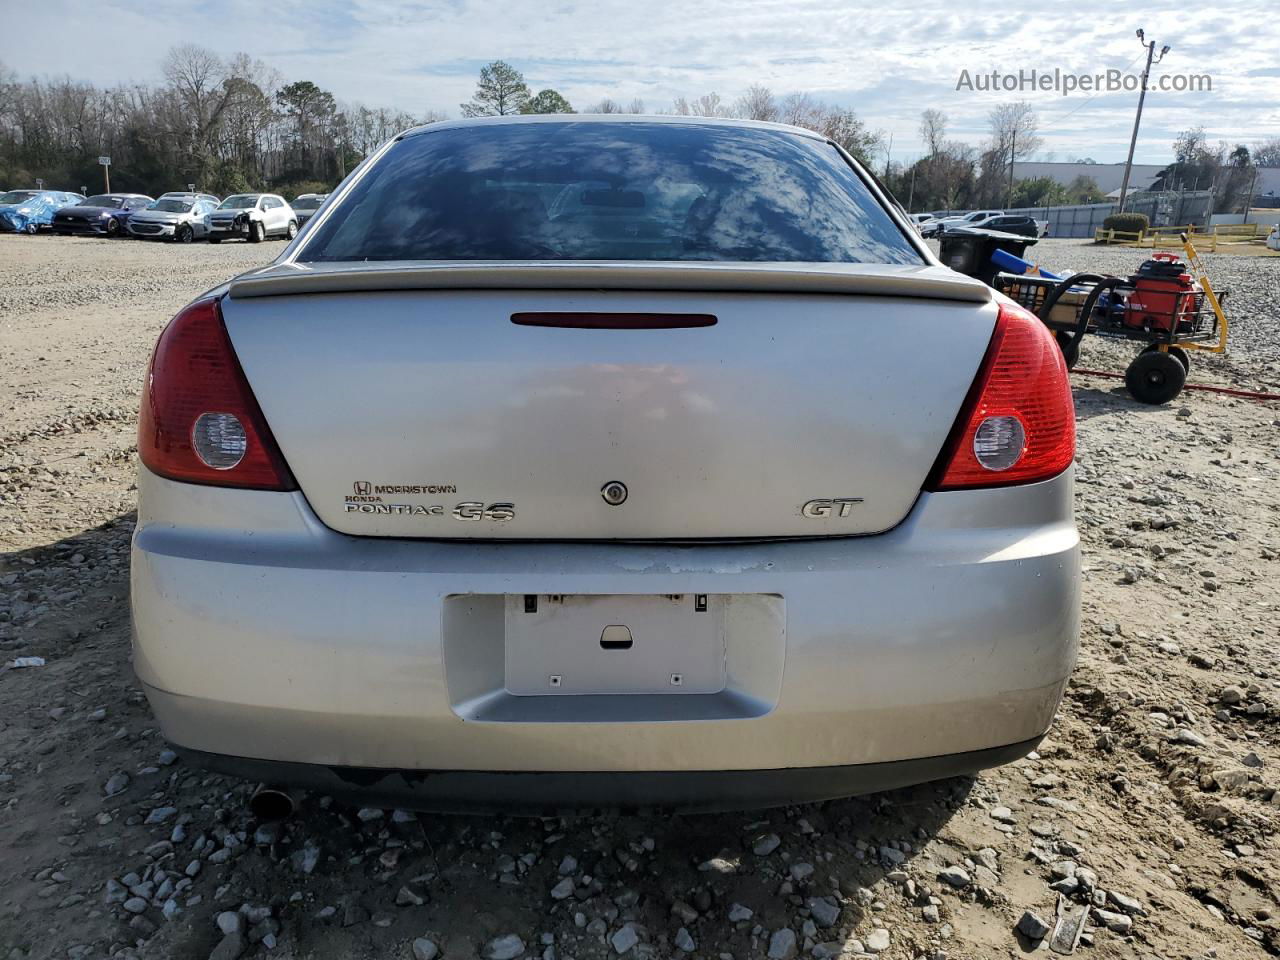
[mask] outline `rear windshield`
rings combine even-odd
[[[193,201],[185,199],[160,199],[146,209],[166,212],[183,213],[188,211],[194,206]]]
[[[37,191],[10,191],[0,194],[0,205],[10,205],[20,203],[33,198],[39,195]]]
[[[123,198],[107,195],[99,195],[90,197],[80,201],[78,205],[93,207],[111,208],[120,207],[123,201]]]
[[[291,207],[296,210],[311,210],[318,209],[325,199],[322,197],[313,197],[311,198],[297,198],[290,203]]]
[[[922,258],[833,145],[785,131],[696,124],[566,122],[483,125],[422,132],[395,143],[310,238],[296,258],[300,261],[422,260],[697,260],[701,261],[922,263]]]

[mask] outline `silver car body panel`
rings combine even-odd
[[[279,261],[231,279],[225,291],[236,300],[283,295],[421,290],[634,290],[754,293],[845,294],[901,296],[972,303],[988,303],[997,297],[991,287],[938,264],[915,266],[856,263],[770,263],[630,261],[547,261],[333,262],[303,263]]]
[[[253,221],[262,224],[264,236],[286,236],[290,222],[297,224],[297,218],[289,204],[280,195],[264,194],[250,194],[256,198],[253,207],[230,208],[213,210],[208,216],[208,224],[211,236],[218,238],[248,236],[247,221]],[[247,216],[243,229],[236,225],[242,215]]]
[[[132,214],[127,224],[128,232],[134,236],[142,238],[173,237],[180,226],[185,225],[190,226],[195,238],[205,237],[209,232],[204,220],[208,201],[195,200],[191,210],[184,212],[174,212],[146,209],[140,210]],[[163,197],[159,199],[185,199],[183,198]]]
[[[224,320],[251,387],[310,506],[329,527],[344,533],[387,537],[669,539],[865,534],[888,530],[905,517],[943,446],[991,338],[996,304],[889,297],[671,292],[506,291],[392,292],[236,299],[222,305]],[[553,311],[714,315],[715,326],[668,330],[555,329],[513,324],[513,313]],[[461,503],[511,506],[511,516],[458,515]],[[611,506],[599,491],[613,481],[629,489],[625,503]],[[835,510],[805,509],[814,500],[844,500]]]
[[[454,770],[734,770],[858,764],[959,753],[1032,740],[1048,729],[1076,654],[1079,610],[1078,538],[1072,517],[1072,476],[1016,488],[922,494],[904,523],[882,536],[712,545],[436,542],[349,537],[326,528],[301,494],[219,489],[162,480],[143,469],[131,568],[136,668],[167,737],[182,746],[218,754],[331,765]],[[758,601],[746,632],[758,670],[735,681],[742,697],[671,694],[592,697],[515,697],[504,692],[500,668],[469,649],[480,635],[493,656],[502,646],[450,603],[510,595],[656,595],[732,594]]]
[[[241,361],[303,489],[282,494],[177,483],[141,470],[132,569],[136,669],[167,738],[206,757],[256,758],[282,770],[380,768],[398,782],[442,782],[407,771],[565,772],[573,775],[567,796],[588,778],[649,772],[801,771],[825,781],[834,767],[922,764],[868,784],[907,782],[1012,759],[1048,730],[1076,655],[1080,600],[1079,541],[1072,514],[1072,476],[998,489],[921,493],[920,476],[903,476],[894,491],[874,463],[881,443],[916,469],[927,457],[893,434],[897,415],[942,447],[933,423],[958,407],[988,341],[998,296],[945,268],[877,185],[866,183],[921,255],[921,268],[849,264],[617,263],[297,263],[306,245],[391,143],[355,169],[274,264],[217,289]],[[509,483],[554,506],[557,492],[522,469],[527,454],[569,479],[573,470],[537,447],[576,453],[588,415],[546,416],[556,394],[584,386],[603,359],[634,380],[665,368],[720,390],[726,431],[740,444],[761,401],[748,388],[754,377],[779,395],[749,442],[755,460],[724,443],[736,472],[701,450],[688,471],[657,439],[665,433],[687,454],[697,425],[721,432],[710,415],[670,416],[641,432],[636,400],[598,413],[644,452],[633,459],[593,447],[581,468],[592,478],[563,496],[554,541],[505,537],[431,539],[421,530],[336,529],[329,494],[344,499],[373,464],[432,468],[408,483],[436,482],[434,468],[462,462],[480,484]],[[637,675],[604,671],[595,649],[585,677],[560,677],[573,690],[535,694],[538,660],[506,648],[538,633],[517,623],[528,598],[637,619],[646,603],[704,601],[721,621],[707,633],[724,664],[679,660],[691,672],[689,693],[658,689],[673,650],[630,622]],[[809,517],[802,536],[733,542],[760,518],[712,508],[725,541],[653,542],[656,528],[638,524],[644,542],[621,541],[619,511],[600,500],[609,456],[659,484],[664,505],[644,505],[670,538],[685,497],[751,502],[754,476],[800,456],[794,479],[842,483],[837,490],[787,490],[789,514],[768,516],[768,530],[798,528],[805,498],[841,498],[851,481],[898,505],[856,528]],[[508,313],[536,301],[560,309],[661,303],[684,312],[715,302],[716,332],[742,330],[755,353],[726,339],[721,354],[738,367],[719,372],[710,341],[672,337],[708,331],[597,331],[594,343],[562,337],[559,351],[539,346],[523,386]],[[867,376],[886,386],[882,400],[855,414]],[[538,438],[503,433],[502,418],[555,430]],[[816,403],[798,396],[812,381],[832,399],[815,427]],[[463,124],[554,123],[564,118],[504,117]],[[700,118],[639,118],[644,122],[756,124]],[[296,349],[322,364],[309,372],[289,358]],[[862,790],[847,779],[812,797]],[[443,348],[453,369],[414,350]],[[751,299],[776,304],[771,328]],[[423,136],[459,125],[445,122],[402,135]],[[627,122],[626,118],[577,117],[575,123]],[[465,376],[497,385],[489,397]],[[310,424],[293,404],[314,405]],[[814,437],[835,426],[828,448]]]

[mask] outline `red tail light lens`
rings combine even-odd
[[[202,300],[186,308],[173,319],[160,336],[147,373],[139,419],[139,454],[144,465],[159,476],[190,483],[279,491],[296,489],[296,484],[277,447],[235,355],[216,300]]]
[[[949,490],[1031,483],[1057,476],[1072,463],[1075,451],[1075,416],[1067,369],[1062,354],[1045,325],[1022,307],[1002,303],[993,337],[974,385],[926,488],[930,490]]]

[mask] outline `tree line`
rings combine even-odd
[[[116,191],[156,194],[195,183],[198,189],[222,195],[265,188],[288,194],[328,189],[373,149],[403,129],[439,116],[415,117],[403,111],[343,103],[311,81],[288,82],[272,67],[243,53],[226,58],[194,44],[171,48],[162,63],[163,84],[134,84],[103,88],[67,77],[22,80],[0,63],[0,187],[31,187],[39,177],[51,189],[99,191],[104,179],[96,158],[111,156],[111,186]]]
[[[933,108],[922,111],[919,128],[926,154],[910,164],[885,163],[884,178],[888,186],[911,211],[1016,208],[1105,202],[1106,198],[1093,178],[1081,174],[1065,186],[1049,177],[1014,179],[1014,163],[1028,159],[1042,146],[1037,117],[1027,102],[999,104],[988,115],[989,134],[978,147],[947,138],[948,116]],[[1180,133],[1173,145],[1174,162],[1164,169],[1151,187],[1156,190],[1214,190],[1216,213],[1240,212],[1252,199],[1250,193],[1256,168],[1280,166],[1280,137],[1262,141],[1252,146],[1222,143],[1211,147],[1201,126]],[[1081,158],[1075,162],[1094,164],[1091,158]]]
[[[100,87],[68,77],[21,79],[0,62],[0,188],[30,187],[40,178],[50,189],[98,190],[104,179],[96,158],[110,155],[113,190],[156,194],[195,183],[198,189],[219,194],[268,189],[288,195],[331,189],[364,157],[403,129],[447,118],[437,110],[419,114],[342,102],[310,80],[287,81],[276,69],[243,53],[226,57],[194,44],[171,47],[161,64],[162,83]],[[713,92],[691,100],[681,97],[659,112],[704,116],[738,116],[791,123],[814,129],[842,144],[860,159],[870,163],[881,139],[851,111],[802,93],[779,97],[757,85],[736,101],[726,102]],[[619,103],[607,97],[578,111],[555,89],[531,90],[521,73],[501,60],[482,67],[474,96],[459,108],[465,117],[526,113],[644,113],[644,102]]]
[[[0,188],[32,186],[39,177],[51,188],[96,190],[103,179],[96,157],[111,156],[112,189],[156,194],[190,184],[220,195],[267,188],[287,195],[330,190],[364,157],[403,129],[446,118],[435,110],[419,114],[343,102],[308,79],[289,82],[270,65],[244,54],[223,57],[203,47],[189,44],[170,48],[161,65],[162,83],[101,88],[69,78],[20,79],[0,62]],[[876,173],[910,210],[1030,206],[1103,200],[1095,182],[1084,176],[1066,188],[1047,178],[1015,181],[1013,163],[1031,157],[1042,145],[1036,114],[1026,102],[1000,104],[989,113],[989,137],[979,147],[947,137],[948,119],[940,110],[924,110],[919,126],[926,153],[912,163],[881,162],[886,136],[870,127],[852,110],[803,92],[780,95],[758,83],[736,98],[724,99],[714,91],[694,98],[681,97],[653,112],[782,122],[811,129],[838,143]],[[1164,184],[1214,184],[1222,204],[1240,203],[1256,165],[1280,165],[1280,137],[1258,145],[1210,148],[1200,128],[1181,135]],[[578,110],[555,88],[533,89],[517,69],[500,59],[481,68],[473,98],[458,106],[465,117],[535,113],[645,113],[641,99],[624,104],[607,97]]]

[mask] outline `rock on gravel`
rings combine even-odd
[[[1017,930],[1032,941],[1038,941],[1046,937],[1052,928],[1037,914],[1029,910],[1024,912],[1017,924]]]
[[[781,844],[781,839],[777,834],[771,833],[760,837],[755,841],[752,847],[753,853],[759,856],[767,856],[773,853]]]
[[[414,940],[412,944],[412,954],[413,960],[435,960],[439,955],[439,948],[433,941],[425,937],[421,937]]]
[[[246,942],[243,934],[236,932],[225,935],[209,955],[208,960],[238,960],[246,950]]]
[[[783,928],[771,934],[767,955],[770,960],[790,960],[797,954],[797,937],[794,931],[789,928]]]
[[[734,903],[729,907],[728,916],[729,921],[734,923],[749,920],[753,917],[754,913],[750,908],[738,903]]]
[[[109,778],[104,785],[103,790],[104,794],[108,797],[114,796],[124,791],[129,786],[130,778],[127,774],[120,772]]]
[[[841,910],[839,904],[832,897],[809,897],[805,903],[818,927],[827,928],[833,926],[838,920]]]
[[[875,953],[880,953],[889,949],[891,942],[891,938],[889,930],[884,928],[876,928],[869,933],[864,941],[864,945],[867,951]]]
[[[514,960],[524,954],[526,949],[525,942],[517,935],[513,933],[494,938],[485,945],[482,955],[488,960]]]
[[[640,938],[633,925],[628,923],[617,930],[610,938],[610,943],[615,953],[619,955],[625,954],[632,949],[640,942]]]
[[[1094,909],[1093,913],[1096,920],[1112,932],[1119,934],[1127,934],[1131,931],[1133,924],[1131,917],[1121,913],[1117,913],[1101,909]]]
[[[232,911],[225,911],[217,915],[216,919],[216,923],[220,931],[225,935],[241,932],[243,929],[243,918],[239,913]]]

